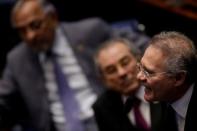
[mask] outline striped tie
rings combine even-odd
[[[78,105],[77,101],[74,96],[74,91],[70,88],[66,79],[66,74],[65,76],[58,62],[56,60],[54,55],[52,58],[52,61],[54,65],[54,71],[57,83],[59,90],[60,98],[63,104],[65,113],[65,118],[67,119],[66,123],[67,121],[66,126],[67,124],[70,130],[68,131],[84,131],[84,127],[82,122],[79,117],[80,111],[79,105]]]

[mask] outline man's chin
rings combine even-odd
[[[151,97],[145,94],[144,95],[144,99],[149,102],[153,101],[152,100]]]
[[[32,49],[36,52],[45,52],[49,50],[49,48],[47,47],[35,47]]]

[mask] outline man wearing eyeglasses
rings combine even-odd
[[[107,41],[102,44],[101,45],[95,55],[95,61],[99,76],[104,84],[105,84],[107,89],[98,99],[93,106],[95,113],[96,118],[100,131],[160,131],[160,125],[162,113],[162,106],[158,103],[149,103],[143,99],[144,87],[142,87],[136,77],[138,71],[136,67],[137,62],[141,55],[139,51],[134,44],[126,39],[120,38],[114,38]]]
[[[196,121],[197,115],[196,98],[197,100],[196,81],[196,50],[193,42],[189,38],[182,34],[177,32],[169,31],[171,32],[162,32],[156,35],[150,40],[149,45],[140,61],[138,65],[139,71],[137,78],[142,82],[145,87],[145,91],[144,98],[148,101],[161,101],[167,103],[166,117],[164,118],[163,129],[165,131],[192,131],[197,130]]]
[[[59,23],[58,20],[56,10],[52,4],[43,0],[18,0],[12,11],[11,20],[13,27],[17,29],[22,39],[22,42],[8,54],[6,67],[3,73],[3,79],[0,84],[0,128],[11,127],[15,124],[20,124],[24,129],[34,131],[98,131],[94,119],[94,115],[91,107],[97,96],[101,92],[102,88],[101,84],[96,79],[92,66],[93,61],[91,61],[92,52],[97,44],[107,39],[110,35],[110,27],[103,21],[97,18],[88,19],[70,23]],[[68,95],[63,95],[68,92],[71,93]]]

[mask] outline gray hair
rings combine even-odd
[[[94,60],[96,71],[99,76],[102,74],[99,63],[98,62],[98,56],[102,50],[108,48],[117,43],[121,43],[126,45],[130,50],[130,53],[137,59],[135,60],[140,60],[141,56],[141,52],[136,45],[132,42],[125,38],[115,37],[112,38],[100,44],[99,48],[97,48],[97,50],[94,55]]]
[[[154,36],[153,37],[150,41],[149,44],[157,48],[158,48],[167,56],[167,60],[165,62],[166,71],[173,74],[179,73],[181,71],[185,71],[187,72],[186,81],[190,83],[192,83],[194,80],[196,73],[197,58],[196,53],[196,49],[194,45],[193,41],[183,34],[179,32],[171,31],[167,32],[162,32]]]
[[[27,2],[32,1],[37,1],[40,6],[43,10],[43,12],[47,15],[52,15],[56,14],[56,10],[53,4],[49,2],[46,0],[18,0],[15,4],[12,10],[11,15],[11,22],[13,26],[14,24],[14,20],[15,14],[16,14],[18,10],[20,10],[23,5]]]

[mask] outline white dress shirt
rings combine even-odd
[[[178,127],[178,130],[180,131],[184,131],[185,123],[186,116],[188,107],[192,94],[194,86],[194,84],[193,84],[182,97],[178,100],[172,103],[171,105],[175,111],[176,113],[176,119]]]
[[[140,107],[139,106],[140,112],[141,112],[143,117],[144,117],[144,119],[149,127],[151,127],[151,123],[150,110],[150,106],[148,102],[146,100],[145,102],[144,95],[144,86],[141,86],[138,90],[135,95],[136,95],[137,98],[141,100]],[[134,111],[132,108],[131,110],[128,114],[128,116],[130,120],[133,125],[137,125],[136,124],[134,113]],[[123,96],[123,101],[126,102],[127,97],[125,96]]]
[[[80,110],[81,112],[78,119],[85,120],[92,117],[93,115],[93,111],[91,107],[92,105],[95,101],[97,97],[96,95],[92,90],[87,79],[76,58],[71,47],[70,46],[67,40],[63,34],[60,29],[57,29],[56,34],[56,36],[53,48],[52,47],[52,52],[56,54],[58,56],[57,60],[58,62],[62,67],[63,71],[66,76],[69,86],[76,93],[75,97],[79,104]],[[48,96],[50,103],[50,107],[53,119],[56,124],[57,128],[61,131],[65,131],[65,124],[67,120],[64,116],[63,106],[60,100],[60,98],[58,93],[58,89],[53,69],[53,65],[51,60],[46,58],[46,54],[42,53],[40,55],[40,61],[42,65],[43,71],[44,69],[44,74],[46,81],[46,87],[48,91]]]

